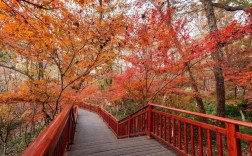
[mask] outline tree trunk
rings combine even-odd
[[[44,72],[43,69],[44,71],[43,62],[39,62],[38,65],[38,80],[43,80],[44,78]]]
[[[197,84],[196,86],[196,82],[191,71],[188,62],[187,64],[187,70],[189,74],[189,76],[192,86],[193,91],[197,94],[195,94],[195,98],[197,105],[198,109],[199,107],[199,112],[202,113],[206,114],[204,113],[206,113],[203,102],[202,97],[201,99],[200,94]]]
[[[234,95],[236,99],[237,97],[237,86],[235,86],[234,91]]]
[[[245,121],[245,119],[246,121],[245,116],[241,108],[239,108],[240,116],[241,114],[242,121]]]
[[[217,111],[216,109],[217,116],[224,117],[225,117],[225,88],[223,72],[222,66],[220,64],[222,60],[220,49],[219,50],[218,46],[216,52],[212,53],[211,56],[215,63],[213,69],[215,80],[216,91],[216,95]],[[211,0],[201,0],[201,1],[203,4],[208,22],[209,28],[210,33],[216,33],[217,29],[216,19],[214,11],[213,4]]]
[[[199,109],[200,114],[201,113],[205,113],[204,114],[206,113],[205,110],[202,98],[200,97],[200,93],[194,77],[190,69],[189,62],[186,63],[187,71],[189,74],[189,78],[191,82],[193,90],[196,93],[195,98],[196,102]],[[173,32],[173,34],[175,34],[173,26],[171,24],[172,19],[171,14],[168,14],[169,22],[168,20],[167,25],[171,27]],[[179,50],[181,45],[180,44],[178,39],[176,35],[173,39],[176,47],[177,47],[178,51]],[[171,8],[171,4],[169,0],[166,0],[167,4],[167,8],[169,9]],[[202,121],[204,122],[208,121],[206,119],[202,118]],[[183,56],[181,52],[182,58]]]
[[[4,142],[3,143],[3,154],[1,155],[5,156],[6,155],[6,151],[7,145],[6,144],[8,143]]]

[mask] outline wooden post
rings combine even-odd
[[[130,137],[130,131],[131,127],[130,124],[131,126],[131,122],[130,119],[131,121],[131,116],[129,116],[128,123],[128,137]]]
[[[117,120],[117,130],[116,128],[117,132],[116,130],[117,136],[118,139],[119,137],[119,122]]]
[[[150,104],[148,107],[148,117],[147,122],[148,128],[147,137],[150,138],[151,138],[152,124],[153,124],[152,121],[152,107]]]
[[[110,124],[110,115],[108,113],[108,123],[109,129],[111,127]]]
[[[243,155],[241,153],[241,147],[240,140],[236,138],[236,132],[239,132],[239,126],[231,123],[226,123],[227,135],[227,141],[228,155],[231,156],[239,156]]]

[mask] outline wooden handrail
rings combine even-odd
[[[46,156],[57,155],[63,155],[64,153],[67,149],[69,144],[73,143],[74,137],[75,128],[77,119],[77,115],[78,107],[75,107],[75,108],[71,105],[66,105],[63,109],[56,117],[39,135],[22,153],[21,156],[43,156],[48,155]]]
[[[146,104],[148,105],[145,105],[139,108],[134,112],[128,115],[120,120],[118,121],[121,122],[126,119],[129,118],[129,117],[134,115],[135,114],[136,114],[141,111],[148,107],[150,105]]]
[[[150,137],[153,137],[174,149],[183,155],[215,155],[217,154],[221,156],[226,151],[229,156],[240,156],[243,152],[241,146],[241,140],[245,141],[248,145],[246,146],[245,153],[250,151],[250,155],[252,156],[252,135],[246,134],[239,131],[239,127],[242,126],[249,128],[252,128],[252,123],[219,117],[175,108],[153,104],[149,104],[140,108],[135,112],[120,120],[116,120],[115,117],[102,108],[98,106],[93,106],[96,113],[100,115],[107,124],[113,131],[117,138],[121,138],[146,134]],[[204,118],[212,120],[219,121],[225,123],[225,127],[220,127],[180,116],[168,113],[164,111],[154,108],[163,108],[161,109],[172,111]],[[216,143],[217,153],[213,150],[213,146],[212,138],[214,134],[216,137]],[[91,104],[81,104],[80,107],[86,109],[91,108]],[[224,142],[226,142],[228,146],[224,146]],[[207,151],[202,150],[207,147]]]
[[[192,115],[205,118],[219,121],[223,122],[228,123],[234,124],[247,127],[252,128],[252,123],[242,121],[231,119],[221,117],[205,114],[189,111],[175,108],[165,106],[154,104],[148,104],[151,106],[160,108],[164,108],[164,109],[178,112]]]

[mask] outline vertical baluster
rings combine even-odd
[[[184,122],[184,149],[185,153],[188,153],[188,147],[187,134],[187,124],[188,123]]]
[[[131,129],[130,127],[131,123],[130,125],[131,120],[130,122],[131,118],[129,115],[128,124],[128,137],[130,137],[130,129]]]
[[[160,113],[160,136],[161,140],[163,136],[162,133],[163,132],[162,129],[163,129],[162,124],[162,119],[163,117]]]
[[[151,118],[149,121],[148,119],[148,115],[150,115],[146,112],[144,121],[145,125],[145,131],[148,131],[148,122],[150,121],[151,123]],[[150,127],[150,129],[151,129],[151,128]]]
[[[203,142],[202,137],[202,128],[200,127],[198,127],[199,143],[199,155],[202,156],[203,156],[203,143],[202,140]]]
[[[110,115],[107,115],[108,119],[108,124],[110,126],[108,127],[112,129],[110,121]]]
[[[212,143],[211,136],[211,132],[208,128],[207,131],[207,136],[208,150],[208,156],[212,156]]]
[[[171,140],[171,119],[172,118],[168,117],[168,141],[170,144]]]
[[[139,124],[138,131],[141,132],[142,124],[142,115],[143,115],[142,113],[139,117]]]
[[[156,122],[155,120],[156,124],[155,122],[156,128],[156,135],[158,135],[158,119],[159,115],[160,114],[156,113],[156,120],[155,118]]]
[[[132,128],[131,133],[134,134],[135,130],[135,119],[136,118],[132,117]]]
[[[136,116],[135,119],[135,133],[139,132],[137,131],[138,129],[138,116]]]
[[[148,119],[149,115],[146,111],[145,118],[146,118],[145,121],[145,130],[148,131],[148,125],[149,121],[152,122],[151,117],[150,120]],[[151,131],[151,127],[150,125],[150,129]],[[151,116],[151,113],[150,114]]]
[[[218,152],[218,156],[222,156],[223,154],[223,149],[222,146],[223,148],[222,141],[222,137],[221,133],[218,133],[217,131],[217,142]]]
[[[152,123],[153,127],[152,125],[153,132],[155,135],[155,129],[156,131],[155,126],[155,120],[156,116],[155,118],[156,115],[153,111],[153,119],[152,117],[153,121],[152,120],[153,125]]]
[[[132,132],[130,133],[134,134],[135,132],[135,119],[137,118],[132,117]]]
[[[168,140],[167,139],[167,127],[166,118],[168,117],[164,116],[164,141]]]
[[[250,148],[250,152],[252,156],[252,141],[250,143],[249,141]]]
[[[173,140],[173,144],[176,148],[176,121],[173,117],[172,122],[173,120],[172,125]]]
[[[139,119],[139,116],[136,116],[136,118],[135,122],[136,128],[135,132],[138,133],[139,121],[138,123]]]
[[[145,119],[146,113],[144,113],[142,117],[142,121],[141,119],[142,125],[142,131],[146,132],[145,127],[145,121],[146,117]]]
[[[143,121],[144,119],[143,123],[144,121],[144,131],[148,131],[147,125],[148,119],[148,115],[146,111]]]
[[[142,115],[143,115],[144,114],[139,115],[139,118],[138,122],[139,120],[138,132],[141,132],[142,122],[141,123],[142,119]]]
[[[116,125],[116,129],[117,139],[119,135],[119,122],[117,120]]]
[[[181,122],[182,121],[178,120],[178,148],[181,149]]]
[[[194,135],[194,127],[191,123],[190,127],[191,137],[191,144],[192,154],[190,155],[195,156],[195,148]]]

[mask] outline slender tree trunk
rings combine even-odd
[[[190,79],[193,91],[196,93],[195,98],[200,113],[204,113],[204,114],[206,113],[203,102],[202,97],[201,99],[200,94],[197,84],[196,86],[196,81],[190,69],[189,63],[188,62],[186,63],[187,71],[189,74],[189,79]],[[177,37],[176,35],[173,39],[176,47],[177,47],[178,50],[182,49],[180,48],[181,46]],[[171,24],[172,18],[170,14],[168,14],[169,21],[167,23],[168,26],[170,26],[172,31],[174,31],[174,29],[172,25]],[[166,0],[167,4],[167,8],[169,9],[171,8],[171,4],[169,0]],[[206,119],[202,118],[202,121],[206,122]],[[181,53],[182,57],[184,56]],[[174,32],[173,34],[175,34]]]
[[[239,108],[240,116],[241,114],[242,121],[245,121],[245,119],[246,121],[245,116],[241,108]]]
[[[189,76],[192,86],[193,90],[196,94],[195,93],[195,98],[197,105],[199,109],[200,114],[201,113],[205,113],[204,114],[206,113],[203,102],[202,97],[201,99],[200,94],[197,84],[196,86],[196,82],[191,71],[188,62],[187,65],[187,70],[189,74]]]
[[[6,155],[7,143],[5,142],[3,142],[3,154],[1,155],[5,156]]]
[[[234,91],[234,95],[236,99],[237,97],[237,86],[235,86]]]
[[[216,109],[217,116],[224,117],[225,117],[225,85],[224,81],[223,70],[221,64],[220,64],[222,60],[220,49],[217,48],[216,52],[212,53],[211,56],[212,58],[215,62],[213,69],[215,79],[216,95],[217,111]],[[213,4],[211,0],[201,0],[205,10],[207,19],[208,21],[209,29],[210,33],[216,33],[217,29],[216,19],[214,11]]]
[[[38,65],[38,80],[43,80],[44,78],[44,74],[43,70],[44,66],[43,68],[43,62],[39,62]]]

